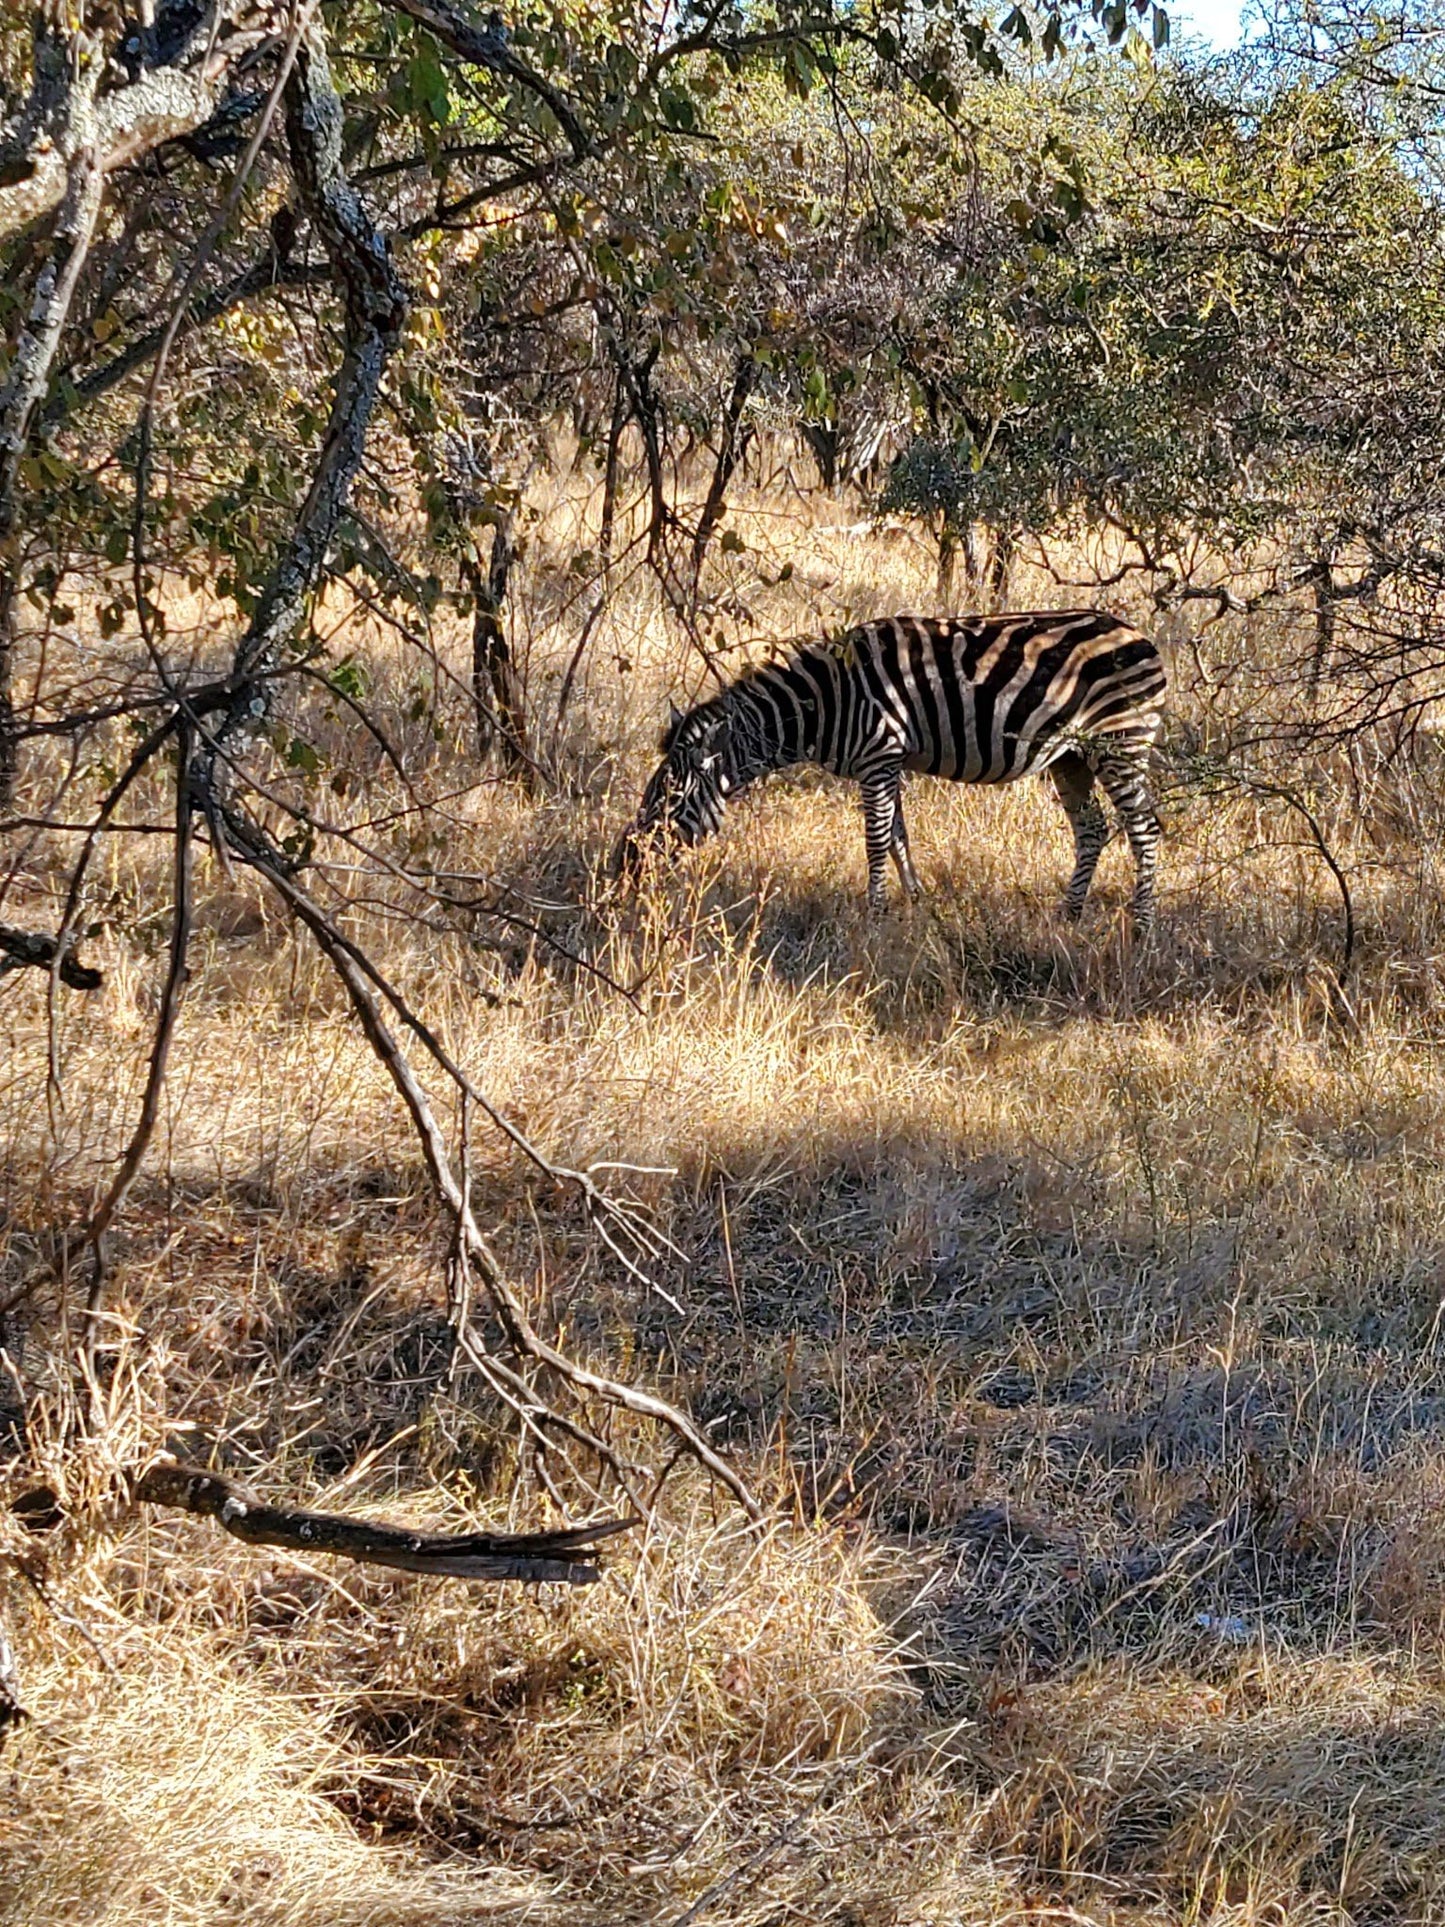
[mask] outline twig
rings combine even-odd
[[[106,1274],[104,1235],[129,1192],[155,1130],[170,1048],[187,974],[187,957],[191,932],[193,853],[191,830],[192,799],[189,778],[192,738],[189,721],[181,720],[178,731],[174,865],[174,901],[168,971],[163,989],[139,1118],[113,1183],[86,1228],[85,1237],[93,1252],[93,1269],[83,1326],[82,1351],[88,1360],[93,1354],[97,1326],[103,1302]]]
[[[1352,894],[1345,872],[1331,850],[1314,813],[1299,795],[1290,787],[1240,775],[1236,780],[1250,792],[1283,801],[1301,816],[1309,830],[1314,847],[1331,874],[1340,894],[1344,923],[1342,954],[1338,977],[1341,986],[1350,973],[1356,941],[1356,930]]]

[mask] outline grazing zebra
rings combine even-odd
[[[719,830],[727,798],[766,773],[804,761],[860,782],[865,822],[870,908],[883,907],[885,865],[890,854],[910,898],[918,894],[901,801],[902,773],[919,771],[967,782],[999,783],[1048,769],[1073,829],[1077,861],[1063,901],[1069,920],[1079,917],[1109,831],[1094,785],[1102,785],[1123,824],[1138,870],[1131,912],[1140,931],[1151,922],[1159,825],[1146,781],[1150,752],[1161,727],[1166,680],[1158,649],[1143,633],[1097,610],[929,619],[905,616],[865,623],[836,641],[813,643],[786,659],[747,673],[716,697],[673,719],[661,743],[665,759],[648,785],[637,816],[618,845],[616,870],[633,872],[650,837],[692,845]]]

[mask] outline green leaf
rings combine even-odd
[[[368,693],[369,681],[364,665],[353,656],[347,656],[337,663],[330,673],[329,680],[331,685],[339,694],[359,702]]]
[[[321,757],[314,747],[302,738],[292,735],[284,753],[284,759],[288,766],[300,769],[309,774],[314,774],[321,768]]]
[[[437,125],[445,125],[452,119],[452,104],[447,76],[437,56],[428,50],[415,55],[409,66],[407,77],[407,92],[413,111],[426,112]]]

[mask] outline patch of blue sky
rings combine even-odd
[[[1176,41],[1202,43],[1213,51],[1223,52],[1238,46],[1248,30],[1243,20],[1244,0],[1173,0],[1164,0],[1170,23],[1172,36]]]

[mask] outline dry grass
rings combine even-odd
[[[379,710],[430,792],[456,791],[429,846],[405,819],[392,850],[507,881],[559,940],[639,990],[638,1008],[548,948],[482,920],[471,943],[368,908],[357,925],[486,1089],[559,1158],[663,1167],[634,1181],[690,1262],[659,1278],[684,1309],[642,1293],[499,1140],[476,1141],[476,1200],[540,1322],[579,1354],[685,1399],[774,1508],[760,1536],[686,1467],[590,1593],[489,1593],[245,1551],[201,1523],[138,1513],[119,1476],[173,1436],[219,1446],[241,1474],[272,1490],[434,1522],[544,1523],[551,1510],[506,1416],[474,1383],[447,1387],[443,1235],[402,1117],[320,961],[250,883],[201,864],[200,934],[161,1134],[123,1226],[103,1424],[82,1441],[68,1424],[67,1305],[47,1286],[6,1321],[11,1485],[51,1479],[68,1516],[47,1536],[5,1524],[4,1607],[33,1716],[0,1760],[0,1923],[617,1921],[846,1923],[1423,1921],[1445,1917],[1445,1485],[1442,924],[1434,862],[1442,815],[1427,771],[1377,775],[1366,815],[1326,768],[1310,793],[1354,879],[1361,950],[1343,1026],[1328,975],[1339,952],[1338,898],[1286,810],[1173,792],[1159,939],[1136,953],[1118,916],[1128,879],[1116,852],[1081,932],[1055,923],[1068,837],[1043,785],[993,794],[918,785],[910,809],[926,904],[867,923],[854,801],[814,779],[771,784],[724,837],[630,903],[610,900],[602,858],[646,768],[664,690],[693,676],[643,592],[623,592],[557,752],[571,787],[537,799],[472,778],[456,703],[430,733],[395,645],[357,630]],[[133,1119],[153,1013],[167,890],[158,840],[114,839],[92,906],[105,992],[61,1008],[61,1091],[46,1104],[44,985],[7,978],[0,1140],[10,1199],[1,1292],[31,1274],[46,1227],[81,1215]],[[928,602],[929,558],[902,535],[867,537],[757,501],[732,586],[759,633]],[[519,619],[538,709],[553,699],[576,619],[560,613],[571,505],[560,491],[535,533]],[[395,807],[395,782],[320,716],[312,733],[359,777],[346,807]],[[65,850],[36,846],[14,912],[52,921]],[[659,1441],[614,1421],[616,1442],[658,1460]],[[1014,600],[1060,601],[1050,584],[1019,582]],[[1205,666],[1241,644],[1209,631]]]

